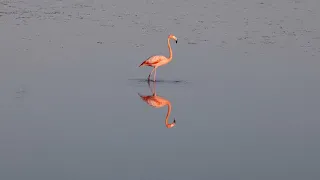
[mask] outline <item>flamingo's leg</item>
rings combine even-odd
[[[148,82],[150,79],[150,77],[153,72],[155,69],[154,67],[153,69],[150,73],[148,77]]]
[[[156,86],[155,88],[156,84],[154,81],[153,86],[153,96],[156,96]]]
[[[150,83],[150,81],[148,81],[148,85],[150,90],[154,97],[155,93],[155,82],[153,82],[153,87]]]
[[[153,94],[153,91],[150,84],[150,81],[146,82],[148,83],[148,87],[149,87],[151,93]]]
[[[155,81],[156,76],[156,69],[158,68],[155,68],[154,77],[154,83],[156,80]]]

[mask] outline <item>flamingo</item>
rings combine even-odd
[[[174,39],[176,42],[177,44],[178,40],[173,34],[170,34],[168,37],[167,41],[168,45],[169,52],[169,56],[168,58],[162,55],[158,55],[152,56],[147,59],[139,65],[139,67],[144,66],[149,66],[153,67],[153,69],[150,73],[148,77],[148,81],[150,81],[150,77],[153,72],[154,72],[154,76],[153,81],[155,81],[156,75],[156,69],[159,67],[169,63],[172,59],[172,51],[170,43],[170,39]]]
[[[144,101],[149,105],[155,108],[160,108],[166,105],[168,106],[168,109],[167,114],[165,120],[165,124],[167,128],[171,128],[175,126],[176,125],[176,121],[174,117],[173,123],[168,123],[168,121],[171,111],[171,105],[170,101],[162,97],[157,95],[155,89],[155,84],[154,86],[154,90],[152,91],[149,82],[148,84],[150,89],[152,93],[152,95],[148,96],[144,96],[139,94],[139,95],[143,101]]]

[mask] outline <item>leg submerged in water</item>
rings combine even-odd
[[[154,67],[153,69],[150,73],[148,77],[148,81],[150,81],[150,77],[153,72],[155,69]]]
[[[154,80],[153,80],[155,83],[156,79],[155,81],[156,75],[156,69],[158,68],[155,68],[154,76]]]

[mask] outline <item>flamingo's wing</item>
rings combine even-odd
[[[165,58],[164,56],[156,55],[157,56],[152,56],[148,58],[145,62],[145,64],[150,64],[148,65],[156,64]]]

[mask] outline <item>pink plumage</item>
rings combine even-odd
[[[147,59],[139,65],[139,67],[144,66],[149,66],[153,67],[153,69],[149,75],[148,78],[148,82],[150,79],[150,77],[153,72],[154,72],[154,80],[155,82],[156,73],[156,69],[159,67],[169,63],[172,59],[172,50],[170,44],[170,39],[174,39],[176,42],[177,43],[178,41],[176,37],[174,35],[170,34],[168,37],[167,44],[168,42],[169,56],[168,58],[162,55],[158,55],[152,56]]]

